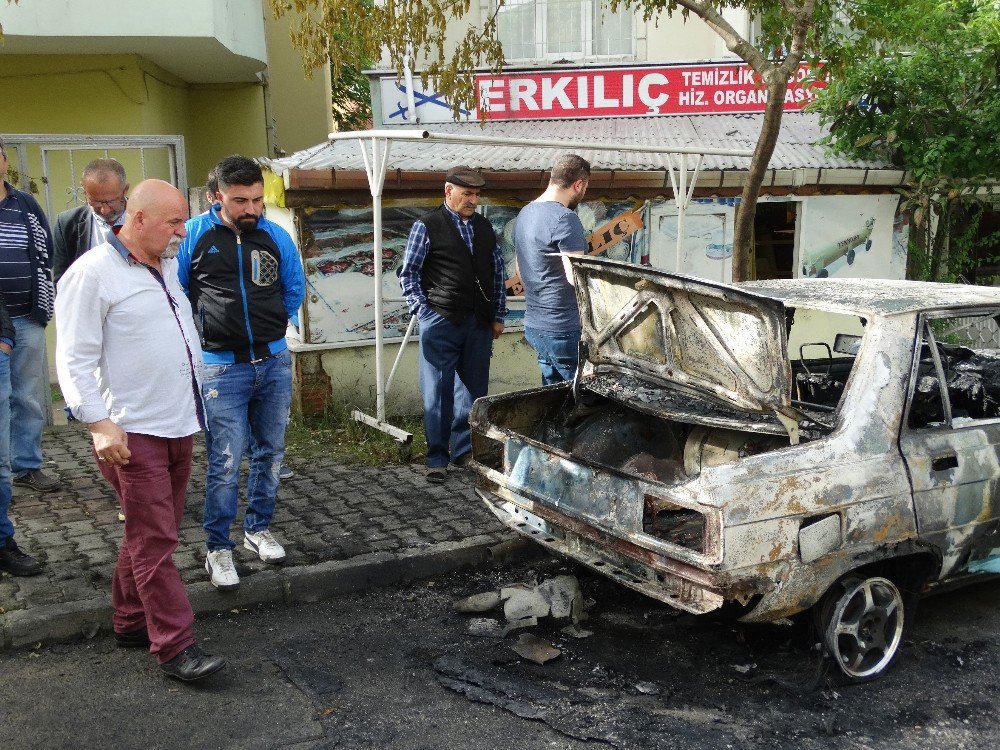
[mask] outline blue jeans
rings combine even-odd
[[[291,354],[287,350],[260,362],[219,365],[204,365],[202,389],[206,408],[208,465],[203,525],[206,531],[208,551],[234,548],[228,532],[237,512],[239,473],[242,457],[250,444],[247,508],[243,525],[244,530],[256,533],[269,527],[274,512],[292,389]]]
[[[10,452],[10,431],[0,428],[0,549],[5,545],[7,539],[14,536],[14,530],[8,515],[9,506],[12,494],[11,475],[9,456]],[[11,360],[10,355],[0,351],[0,425],[10,421],[10,404],[11,384],[10,380]]]
[[[18,478],[30,470],[39,469],[42,464],[41,439],[47,413],[40,399],[50,397],[48,378],[48,367],[45,355],[45,327],[27,317],[18,317],[13,319],[16,332],[16,345],[10,357],[10,468],[13,476]]]
[[[537,351],[537,358],[543,386],[573,380],[578,366],[580,331],[566,332],[554,332],[525,327],[524,331],[526,340]]]
[[[433,310],[420,316],[419,378],[423,401],[423,418],[427,447],[426,466],[431,467],[446,467],[451,458],[457,458],[471,451],[471,431],[468,419],[472,401],[486,395],[489,382],[489,368],[492,349],[492,330],[479,326],[475,315],[469,315],[463,323],[457,326]]]

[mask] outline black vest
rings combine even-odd
[[[464,321],[470,313],[474,313],[480,325],[489,327],[495,318],[496,309],[494,285],[494,253],[497,241],[495,233],[489,221],[477,213],[472,214],[473,250],[472,254],[443,206],[421,217],[427,229],[429,248],[422,268],[421,283],[429,304],[432,309],[456,325]]]

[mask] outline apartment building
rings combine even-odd
[[[372,201],[365,158],[354,141],[331,141],[271,163],[283,183],[279,212],[300,240],[309,287],[299,356],[303,401],[322,406],[325,393],[349,393],[365,400],[375,374],[371,348],[378,328],[387,342],[401,341],[411,326],[394,276],[412,219],[440,201],[444,172],[456,163],[470,164],[485,171],[487,184],[480,210],[494,225],[513,277],[512,225],[519,208],[544,190],[549,165],[560,149],[503,142],[514,138],[572,143],[595,167],[586,201],[578,210],[588,231],[614,227],[625,217],[639,216],[627,238],[606,244],[606,256],[725,282],[732,280],[732,227],[750,159],[723,152],[752,152],[760,131],[766,96],[749,69],[726,50],[719,37],[697,18],[662,17],[645,20],[633,10],[611,11],[598,0],[508,0],[497,15],[506,64],[503,74],[477,73],[478,101],[465,105],[457,123],[450,100],[421,80],[419,59],[410,84],[386,64],[370,74],[374,126],[390,133],[418,129],[441,135],[493,139],[494,144],[436,142],[399,137],[392,143],[382,195],[382,279],[376,279],[372,244]],[[884,164],[831,157],[816,143],[824,134],[816,116],[801,111],[812,95],[805,69],[790,84],[782,130],[757,209],[753,259],[755,277],[846,276],[902,278],[905,274],[907,217],[896,212],[903,173]],[[518,331],[521,312],[514,302],[493,371],[493,389],[502,390],[532,384],[531,354]],[[418,409],[413,345],[400,356],[392,401],[400,410]],[[741,11],[725,11],[733,26],[753,37],[753,20]],[[497,11],[494,0],[474,3],[472,24]],[[658,152],[665,147],[706,151],[703,158]],[[377,321],[372,300],[380,288],[383,318]],[[620,144],[650,149],[646,152],[621,149]],[[456,39],[465,29],[456,23],[451,33]],[[387,373],[395,362],[388,357],[382,366]]]
[[[0,130],[12,152],[9,165],[21,188],[33,190],[50,216],[81,203],[80,169],[93,158],[110,154],[124,163],[133,184],[144,177],[160,177],[183,188],[204,185],[206,171],[221,157],[235,152],[271,157],[300,150],[324,138],[331,128],[329,71],[320,70],[307,82],[297,52],[290,43],[287,22],[273,19],[267,0],[173,0],[167,3],[144,0],[55,0],[0,4],[0,20],[5,34],[0,42],[0,77],[5,105]]]

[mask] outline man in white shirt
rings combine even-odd
[[[176,549],[190,471],[193,435],[205,426],[199,379],[201,352],[192,314],[178,281],[176,255],[189,211],[184,196],[167,182],[149,179],[136,186],[121,231],[76,261],[61,280],[56,302],[57,328],[56,364],[61,391],[74,417],[88,425],[99,469],[117,492],[125,518],[124,536],[115,570],[112,589],[115,637],[120,646],[148,646],[167,675],[186,681],[204,678],[226,666],[223,658],[207,655],[196,645],[192,630],[193,613],[171,553]]]
[[[53,279],[57,283],[72,263],[87,251],[107,241],[115,227],[120,227],[123,222],[129,186],[124,166],[117,160],[110,158],[94,159],[84,167],[81,183],[86,199],[84,205],[60,213],[57,217],[54,230]]]

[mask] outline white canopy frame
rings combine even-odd
[[[750,158],[754,152],[746,150],[699,147],[661,147],[615,142],[589,142],[557,140],[506,138],[433,132],[421,129],[373,129],[365,131],[336,132],[328,134],[331,141],[356,139],[363,159],[373,201],[373,246],[375,287],[376,413],[374,417],[359,410],[352,410],[352,418],[391,435],[407,451],[414,435],[386,422],[385,401],[403,353],[412,336],[417,317],[412,316],[389,374],[384,378],[383,354],[384,348],[382,274],[382,194],[393,141],[424,141],[432,143],[470,143],[498,147],[519,146],[577,151],[614,151],[667,154],[668,171],[677,206],[677,231],[676,260],[678,270],[681,264],[686,210],[690,203],[705,154]],[[689,156],[694,158],[689,182]]]

